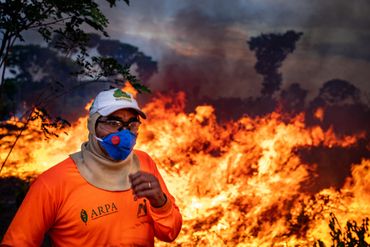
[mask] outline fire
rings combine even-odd
[[[310,246],[319,239],[330,245],[331,239],[328,221],[330,213],[334,213],[340,222],[351,220],[361,221],[364,217],[369,217],[370,207],[370,197],[369,176],[370,160],[364,160],[359,164],[352,164],[352,176],[348,177],[341,189],[328,188],[313,194],[305,190],[304,184],[315,178],[316,166],[304,163],[296,152],[298,148],[323,146],[328,147],[352,147],[365,135],[337,136],[332,129],[324,130],[317,126],[306,127],[303,113],[287,122],[281,120],[282,116],[276,112],[264,117],[251,118],[247,117],[221,124],[217,122],[213,107],[209,106],[198,106],[193,113],[184,113],[185,95],[181,92],[175,96],[159,96],[143,108],[149,117],[141,126],[137,144],[137,148],[148,152],[157,163],[170,190],[175,197],[183,215],[184,222],[182,231],[176,241],[177,245],[194,246],[293,246],[299,245]],[[82,142],[87,138],[86,117],[82,117],[72,126],[67,135],[61,134],[59,138],[45,140],[40,133],[32,131],[26,132],[12,153],[9,162],[3,170],[1,176],[15,176],[24,177],[33,173],[39,173],[67,157],[67,154],[78,151]],[[1,150],[1,159],[4,159],[7,150]],[[10,141],[4,137],[1,142]],[[167,246],[164,242],[157,246]]]
[[[40,131],[41,121],[39,120],[30,123],[29,128],[24,131],[18,141],[1,173],[1,177],[10,176],[17,176],[23,178],[34,174],[38,174],[43,171],[49,168],[53,165],[65,159],[67,154],[75,152],[79,150],[81,143],[85,141],[87,136],[87,116],[82,118],[72,125],[71,131],[68,134],[60,133],[58,139],[52,138],[47,139]],[[13,143],[17,137],[11,136],[5,136],[1,141],[2,146],[6,143]],[[3,148],[0,153],[0,158],[2,162],[10,150],[7,148]],[[91,101],[86,107],[87,108],[91,105]],[[1,129],[0,132],[5,132],[5,129]],[[22,127],[22,124],[17,124],[21,127]]]
[[[131,93],[134,97],[136,97],[138,92],[132,85],[132,84],[127,81],[126,81],[123,88],[122,89],[123,91]]]
[[[324,110],[323,108],[319,108],[315,111],[314,116],[321,121],[323,121],[324,117]]]

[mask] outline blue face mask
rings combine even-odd
[[[126,129],[124,129],[124,130],[110,134],[101,139],[101,138],[96,137],[96,139],[100,142],[102,146],[108,154],[109,156],[115,160],[125,160],[131,152],[133,148],[136,143],[136,137],[133,133]]]

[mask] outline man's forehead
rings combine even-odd
[[[133,109],[129,108],[125,108],[127,109],[121,109],[114,112],[107,116],[114,116],[119,117],[123,119],[127,118],[136,117],[139,115],[138,112]]]

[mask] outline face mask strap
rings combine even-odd
[[[94,134],[94,138],[99,141],[103,142],[103,139],[100,138],[95,135]]]

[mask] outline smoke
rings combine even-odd
[[[313,98],[323,83],[334,78],[340,78],[351,82],[363,91],[369,93],[368,81],[370,77],[369,68],[370,50],[368,46],[370,35],[369,25],[370,19],[368,12],[370,4],[367,0],[348,1],[344,0],[313,1],[275,0],[241,0],[229,1],[213,0],[197,1],[193,0],[185,1],[160,0],[146,1],[131,1],[129,6],[119,1],[116,8],[110,8],[106,1],[101,0],[100,5],[110,21],[108,32],[112,38],[134,45],[158,62],[160,68],[159,73],[147,82],[154,91],[164,91],[181,90],[186,91],[191,99],[200,99],[204,97],[217,98],[228,97],[245,99],[251,96],[259,96],[262,79],[254,70],[255,58],[248,48],[246,41],[263,33],[282,33],[288,30],[293,30],[304,33],[294,54],[290,54],[282,66],[283,85],[282,89],[287,88],[292,83],[299,83],[304,88],[309,90],[309,98]],[[27,33],[27,40],[38,39]]]
[[[288,87],[292,83],[299,83],[304,88],[309,90],[309,98],[313,99],[324,82],[334,78],[340,78],[351,82],[365,92],[370,92],[367,81],[370,77],[368,70],[370,49],[366,47],[368,43],[370,17],[367,12],[369,5],[368,1],[362,0],[351,2],[343,0],[317,1],[269,0],[255,1],[257,0],[227,2],[223,1],[163,1],[156,0],[148,2],[134,1],[129,7],[125,6],[123,10],[111,9],[107,13],[112,22],[109,28],[113,37],[138,46],[147,54],[154,57],[159,63],[159,73],[148,82],[152,89],[162,91],[184,90],[191,99],[200,101],[204,97],[215,99],[224,97],[245,99],[251,96],[259,96],[262,78],[254,72],[255,57],[249,50],[246,43],[251,37],[255,37],[263,33],[281,33],[291,30],[304,33],[294,53],[289,55],[282,65],[283,89]]]
[[[191,99],[200,99],[204,97],[218,98],[221,97],[242,97],[255,94],[260,90],[259,79],[252,65],[255,59],[252,53],[246,48],[245,35],[222,22],[218,21],[194,8],[190,8],[178,12],[172,24],[176,29],[176,38],[172,43],[171,52],[166,53],[162,58],[160,64],[160,74],[152,80],[160,83],[159,89],[173,91],[184,90]],[[231,42],[236,40],[240,42]],[[189,40],[193,40],[190,44]]]

